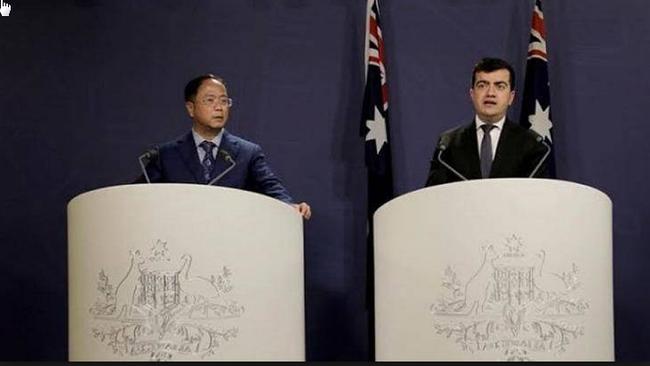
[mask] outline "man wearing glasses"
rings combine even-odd
[[[231,134],[224,128],[228,119],[232,100],[228,95],[226,86],[223,80],[211,74],[206,74],[193,79],[186,85],[184,93],[186,110],[192,121],[192,130],[176,139],[158,146],[157,152],[146,167],[149,182],[162,182],[212,184],[248,190],[270,196],[292,205],[306,220],[311,216],[310,206],[305,202],[295,203],[279,179],[272,171],[266,161],[265,156],[260,146]]]

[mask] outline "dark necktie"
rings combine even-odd
[[[490,132],[495,126],[490,124],[483,124],[481,127],[484,133],[480,149],[480,164],[482,177],[485,178],[489,177],[493,158],[492,153],[492,144]]]
[[[206,152],[205,156],[201,162],[203,167],[205,182],[209,182],[215,162],[215,159],[212,152],[216,146],[213,142],[207,141],[202,141],[199,146]]]

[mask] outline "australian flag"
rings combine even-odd
[[[365,139],[365,161],[367,169],[367,186],[368,192],[367,221],[368,225],[366,254],[366,307],[368,314],[369,358],[374,360],[374,283],[373,216],[377,208],[393,198],[393,183],[391,151],[389,141],[388,106],[388,88],[386,74],[384,45],[379,14],[378,0],[367,0],[366,35],[366,80],[360,129],[361,136]]]
[[[368,177],[368,216],[370,223],[375,210],[393,197],[392,160],[389,142],[388,99],[388,88],[386,74],[384,45],[380,25],[378,0],[368,0],[366,59],[366,79],[361,124],[361,136],[365,138],[365,160]]]
[[[550,110],[550,93],[548,71],[548,62],[546,42],[546,31],[541,4],[541,0],[536,0],[532,18],[525,77],[525,85],[522,100],[520,123],[524,127],[532,129],[544,138],[545,142],[552,147],[553,141],[553,125]],[[553,148],[547,159],[550,177],[556,176]]]

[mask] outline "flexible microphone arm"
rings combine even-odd
[[[212,185],[217,182],[230,171],[236,166],[236,163],[232,158],[231,156],[227,151],[219,149],[218,154],[223,156],[224,160],[225,160],[231,164],[228,168],[209,182],[208,185]]]
[[[150,148],[141,155],[138,158],[139,163],[142,171],[148,184],[152,184],[149,177],[144,163],[143,160],[146,159],[150,160],[158,155],[158,150],[155,148]]]
[[[543,137],[539,136],[538,135],[537,140],[537,141],[542,143],[545,146],[547,150],[546,152],[540,160],[530,175],[529,178],[533,178],[541,166],[547,158],[551,151],[551,147],[545,142]]]
[[[447,163],[443,161],[441,157],[443,152],[445,151],[447,147],[444,143],[440,143],[438,147],[440,151],[439,152],[437,158],[438,161],[444,166],[451,171],[456,175],[463,180],[467,181],[468,179],[461,174],[448,164]]]

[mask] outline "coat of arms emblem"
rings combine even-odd
[[[502,246],[488,244],[482,247],[479,261],[472,272],[461,275],[452,266],[447,266],[442,277],[442,296],[429,307],[434,319],[433,326],[436,333],[456,342],[463,351],[472,353],[489,351],[501,353],[505,360],[516,361],[532,360],[536,355],[549,352],[557,356],[565,351],[573,341],[584,334],[583,317],[589,309],[589,303],[581,295],[580,271],[574,262],[561,272],[552,272],[547,269],[548,253],[543,249],[529,254],[521,237],[513,235],[506,238]]]
[[[115,282],[102,270],[98,273],[97,288],[99,296],[89,310],[95,321],[91,331],[94,338],[111,348],[112,352],[118,355],[156,360],[171,360],[176,355],[200,359],[214,355],[222,343],[238,336],[238,326],[223,327],[223,320],[240,317],[244,312],[244,306],[228,296],[233,289],[232,281],[233,273],[226,265],[213,273],[197,274],[192,271],[192,255],[185,253],[175,260],[170,256],[166,242],[159,240],[151,248],[146,257],[140,249],[131,250],[123,274]]]

